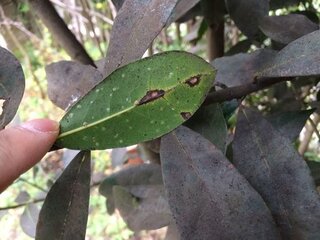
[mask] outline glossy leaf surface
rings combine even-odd
[[[201,107],[186,123],[186,126],[197,132],[203,136],[211,142],[216,146],[225,154],[226,149],[227,135],[228,135],[226,122],[222,111],[220,105],[216,103],[206,106]]]
[[[0,47],[0,130],[6,126],[14,117],[18,108],[24,92],[25,82],[23,71],[21,65],[12,53],[5,49]]]
[[[214,69],[202,59],[189,53],[173,51],[153,56],[125,66],[117,70],[94,88],[71,108],[60,122],[61,131],[55,146],[76,149],[104,149],[131,145],[156,138],[170,131],[188,119],[198,109],[212,85],[215,75]]]
[[[51,188],[46,198],[40,213],[36,234],[36,240],[60,240],[81,239],[85,239],[86,227],[88,215],[90,188],[90,152],[82,151],[75,157]]]
[[[320,239],[320,199],[315,187],[313,180],[305,160],[301,158],[288,138],[279,132],[266,120],[259,113],[249,109],[242,109],[239,114],[233,146],[233,162],[237,168],[260,194],[267,204],[273,215],[277,224],[281,231],[283,239]]]
[[[291,140],[289,141],[294,141],[299,135],[306,122],[309,117],[314,111],[315,110],[306,110],[302,111],[297,111],[281,112],[272,114],[266,117],[269,122],[285,136],[286,136]]]
[[[320,75],[319,61],[320,49],[320,30],[317,30],[298,39],[292,42],[280,51],[278,53],[272,61],[271,61],[262,69],[256,74],[259,77],[283,77],[306,76]]]
[[[161,151],[160,151],[164,184],[168,194],[169,205],[181,235],[181,239],[245,239],[249,240],[264,239],[279,239],[277,230],[270,213],[263,200],[260,196],[239,173],[229,161],[225,158],[224,154],[207,140],[197,133],[185,127],[181,126],[174,131],[161,138]]]

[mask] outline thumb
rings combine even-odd
[[[57,122],[47,119],[32,120],[19,126],[8,128],[0,131],[0,193],[17,178],[23,173],[29,169],[39,161],[48,151],[59,134],[59,125]]]

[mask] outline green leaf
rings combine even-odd
[[[223,153],[207,140],[197,133],[185,127],[181,127],[161,138],[161,148],[160,152],[164,185],[167,192],[169,204],[173,215],[181,235],[181,239],[254,239],[267,240],[279,239],[279,234],[269,210],[261,197],[250,185],[247,181],[226,158]]]
[[[160,54],[127,65],[115,71],[94,88],[71,108],[62,119],[60,123],[61,129],[60,135],[55,145],[59,147],[64,147],[74,149],[102,149],[126,146],[153,139],[167,133],[184,122],[200,107],[213,83],[216,71],[206,62],[197,56],[184,52],[173,51]]]
[[[233,146],[233,163],[240,172],[260,194],[270,209],[281,232],[283,239],[320,239],[320,199],[306,162],[295,150],[293,145],[289,139],[277,130],[265,119],[259,113],[249,109],[242,109],[239,114]]]
[[[0,130],[6,126],[14,117],[18,108],[24,92],[25,82],[23,71],[21,66],[17,59],[7,50],[0,47]]]
[[[224,154],[226,151],[226,145],[228,132],[226,122],[221,109],[220,105],[217,103],[202,107],[186,122],[186,126],[197,132],[203,136],[220,149]]]
[[[54,240],[85,239],[86,227],[88,215],[90,188],[90,152],[82,151],[75,157],[51,188],[46,198],[40,213],[39,219],[36,232],[36,240]]]
[[[269,61],[264,68],[257,72],[256,76],[261,77],[284,77],[307,76],[315,76],[320,75],[319,61],[320,49],[320,30],[317,30],[302,37],[292,42],[280,51],[278,53],[275,58]]]

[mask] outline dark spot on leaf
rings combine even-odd
[[[155,89],[157,90],[151,90],[147,91],[146,95],[136,104],[139,105],[145,104],[147,103],[155,100],[163,96],[164,96],[165,92],[166,91],[159,89],[161,90]]]
[[[184,118],[182,119],[187,120],[193,115],[189,112],[181,112],[180,115]]]
[[[196,75],[198,76],[194,76],[186,80],[185,83],[189,85],[191,87],[193,87],[199,84],[200,82],[200,75]]]

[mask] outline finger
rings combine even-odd
[[[40,120],[34,120],[27,122],[20,126],[8,128],[4,130],[0,131],[0,192],[1,192],[23,173],[29,169],[39,161],[48,151],[57,137],[59,132],[59,125],[57,122],[47,119]]]

